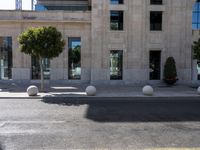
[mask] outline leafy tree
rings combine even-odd
[[[18,39],[20,46],[20,51],[24,53],[35,57],[39,60],[41,73],[41,89],[43,92],[44,88],[44,75],[43,63],[42,63],[44,58],[53,59],[54,57],[58,57],[61,52],[63,51],[65,44],[65,43],[62,37],[62,34],[54,27],[48,26],[50,27],[46,27],[30,28],[28,29],[22,33],[21,34],[18,38]]]
[[[200,39],[197,40],[199,41],[194,41],[193,46],[192,44],[193,55],[194,59],[200,60]]]

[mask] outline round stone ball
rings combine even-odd
[[[197,91],[200,96],[200,87],[198,87]]]
[[[147,85],[148,86],[144,86],[142,91],[144,95],[149,96],[153,96],[154,92],[154,90],[151,86]]]
[[[93,86],[88,86],[85,91],[88,97],[89,96],[95,96],[96,94],[96,88]]]
[[[27,89],[27,94],[30,96],[37,96],[38,92],[38,87],[33,85],[31,87],[30,85]]]

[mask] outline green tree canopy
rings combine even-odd
[[[21,52],[22,52],[29,55],[34,56],[38,58],[46,58],[51,59],[55,57],[58,57],[61,52],[63,51],[65,43],[63,39],[62,40],[62,35],[55,27],[51,27],[51,26],[49,27],[45,27],[31,28],[27,30],[20,35],[18,41],[19,39],[20,48]]]
[[[193,55],[194,59],[196,59],[200,60],[200,39],[197,40],[199,41],[194,41],[193,46],[192,44]]]

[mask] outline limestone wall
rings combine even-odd
[[[170,56],[174,57],[176,61],[179,80],[181,82],[189,82],[192,78],[192,59],[191,48],[193,36],[192,35],[192,8],[195,0],[164,0],[163,5],[150,5],[150,1],[146,0],[124,0],[124,5],[111,5],[109,0],[92,0],[91,2],[92,11],[76,11],[72,12],[68,11],[50,11],[42,12],[20,11],[0,11],[0,36],[13,36],[13,79],[30,79],[31,60],[30,57],[23,54],[18,51],[18,45],[17,38],[20,33],[29,27],[46,26],[55,26],[61,31],[66,41],[66,47],[63,53],[57,58],[51,61],[51,80],[64,80],[68,81],[68,37],[81,37],[82,44],[81,55],[82,73],[81,82],[104,83],[144,83],[149,81],[149,50],[161,50],[161,73],[163,72],[163,68],[166,58]],[[123,81],[110,81],[109,58],[110,50],[123,50]],[[124,11],[124,31],[110,31],[110,10],[120,10]],[[150,11],[163,11],[163,31],[150,31],[149,23]]]
[[[110,50],[123,50],[124,54],[124,60],[123,69],[124,67],[123,78],[124,82],[130,83],[149,81],[149,50],[161,50],[162,54],[161,59],[162,73],[165,61],[167,57],[172,56],[176,59],[178,74],[180,81],[191,81],[191,47],[192,29],[191,25],[192,19],[192,9],[194,2],[186,0],[164,0],[163,5],[150,5],[150,1],[144,0],[124,0],[124,5],[112,5],[106,0],[92,0],[92,7],[93,8],[92,15],[92,54],[93,58],[92,69],[92,82],[106,81],[110,79],[109,72],[109,54]],[[110,31],[110,10],[120,10],[124,11],[124,31]],[[150,31],[149,23],[150,11],[163,11],[163,31]],[[120,81],[109,81],[112,82],[122,82]]]
[[[68,37],[81,37],[81,54],[82,60],[81,58],[82,70],[82,82],[89,82],[90,78],[90,74],[91,70],[90,65],[91,43],[90,45],[91,39],[91,33],[90,14],[87,12],[84,13],[82,12],[69,13],[65,12],[58,12],[52,13],[53,15],[57,14],[57,18],[50,18],[51,12],[42,12],[38,13],[26,12],[18,12],[19,14],[14,15],[14,12],[11,11],[7,13],[3,11],[2,12],[7,15],[4,16],[1,12],[0,15],[0,36],[11,36],[13,41],[13,65],[12,78],[15,80],[31,80],[31,57],[21,53],[19,50],[19,46],[17,40],[19,34],[29,27],[50,26],[55,26],[62,33],[66,43],[65,49],[61,55],[57,58],[51,60],[51,80],[68,80]],[[22,19],[22,15],[30,15],[35,15],[38,19],[30,19],[28,20]],[[49,17],[41,19],[43,15],[44,17],[49,15]],[[9,13],[11,16],[11,18],[8,17]]]

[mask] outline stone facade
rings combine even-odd
[[[120,84],[140,84],[148,82],[155,83],[162,82],[162,74],[165,61],[167,57],[172,56],[174,57],[176,62],[179,81],[181,83],[189,83],[192,79],[192,56],[191,52],[192,38],[192,28],[191,24],[192,20],[192,10],[195,0],[163,0],[163,5],[150,5],[150,0],[124,0],[124,5],[112,5],[109,0],[91,0],[91,11],[46,11],[42,12],[22,11],[0,11],[0,37],[5,36],[11,36],[13,41],[12,45],[13,53],[13,57],[12,80],[31,80],[31,61],[30,57],[19,52],[17,38],[21,32],[30,27],[47,26],[55,26],[63,35],[66,41],[66,47],[62,54],[57,58],[51,60],[51,80],[81,83],[82,82]],[[81,80],[76,81],[72,80],[68,80],[68,37],[81,37],[81,67],[82,71],[81,76]],[[110,50],[123,50],[123,80],[110,80],[110,69],[109,65]],[[149,81],[149,50],[161,51],[161,81]],[[110,10],[122,10],[124,13],[124,31],[110,31]],[[162,31],[150,31],[149,27],[150,25],[150,11],[163,11],[163,27]]]

